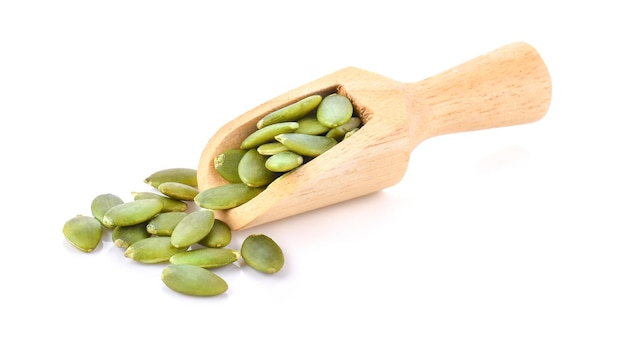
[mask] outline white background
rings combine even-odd
[[[614,2],[485,1],[459,2],[353,1],[281,2],[271,1],[117,1],[1,1],[0,6],[0,69],[2,245],[0,305],[2,341],[25,342],[38,337],[73,342],[257,341],[290,342],[346,341],[456,342],[626,342],[626,247],[624,139],[624,17]],[[79,213],[88,214],[92,197],[109,192],[130,200],[130,191],[151,190],[142,180],[153,171],[171,167],[196,167],[203,146],[222,124],[259,104],[296,87],[350,65],[403,82],[416,82],[516,40],[528,42],[540,52],[553,78],[553,98],[547,117],[528,125],[441,136],[423,142],[413,152],[405,178],[395,186],[372,195],[235,234],[232,246],[237,247],[248,233],[261,232],[273,237],[286,252],[286,268],[270,277],[238,264],[218,270],[231,286],[226,294],[209,298],[188,297],[170,291],[159,279],[163,265],[142,265],[123,257],[123,252],[106,240],[91,254],[82,253],[66,243],[61,230],[65,221]]]

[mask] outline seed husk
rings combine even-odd
[[[219,248],[210,248],[206,247],[193,250],[190,250],[175,254],[169,260],[169,262],[176,265],[179,264],[183,264],[194,265],[205,268],[215,268],[225,266],[233,263],[239,259],[239,252],[233,249]]]
[[[327,96],[322,100],[317,109],[317,117],[318,121],[329,128],[333,128],[341,125],[347,122],[353,116],[353,106],[350,100],[345,96],[335,93]]]
[[[174,229],[171,235],[171,244],[175,247],[179,248],[184,247],[188,247],[196,243],[209,234],[213,226],[215,217],[213,211],[209,210],[199,210],[201,211],[190,212],[188,215],[181,219]]]
[[[263,127],[255,131],[248,136],[242,141],[240,145],[240,149],[248,150],[249,149],[256,149],[259,145],[273,141],[275,136],[284,133],[293,132],[298,129],[298,122],[282,122]]]
[[[141,263],[151,264],[156,263],[164,262],[168,261],[170,257],[177,253],[187,250],[187,247],[181,248],[174,247],[171,243],[170,237],[164,236],[153,236],[138,241],[132,244],[125,250],[124,255],[126,257]]]
[[[262,187],[267,185],[273,181],[278,175],[274,172],[266,168],[265,165],[268,156],[262,155],[255,149],[249,149],[241,160],[238,169],[239,175],[243,183],[251,187]]]
[[[238,166],[241,159],[247,150],[241,149],[229,149],[217,155],[214,160],[214,167],[219,175],[220,175],[226,180],[232,183],[240,183],[241,181],[238,172]]]
[[[134,243],[138,241],[151,236],[151,234],[146,230],[147,222],[142,223],[130,226],[118,226],[113,230],[111,238],[115,246],[122,248],[127,248]]]
[[[103,220],[104,225],[111,226],[130,226],[144,222],[149,220],[158,214],[163,209],[163,203],[158,199],[144,199],[140,200],[136,200],[114,206],[105,213]]]
[[[300,100],[294,103],[269,113],[256,123],[258,129],[277,123],[291,121],[296,121],[305,116],[316,108],[322,100],[322,95],[311,95]]]
[[[200,192],[194,199],[194,202],[201,208],[216,210],[221,210],[230,209],[241,205],[249,201],[262,192],[265,189],[261,187],[250,187],[243,183],[236,183],[234,184],[227,184],[210,188]]]
[[[209,234],[202,238],[198,243],[199,244],[207,247],[216,248],[221,248],[226,246],[231,243],[232,237],[232,232],[229,226],[222,220],[215,218],[213,226]]]
[[[194,296],[212,296],[222,294],[228,290],[228,285],[223,279],[213,272],[204,268],[192,265],[175,265],[171,264],[164,268],[162,272],[161,279],[167,287],[179,293]]]
[[[265,167],[269,170],[275,172],[286,172],[294,169],[303,164],[304,160],[302,156],[298,154],[291,151],[286,151],[271,156],[267,159],[265,163]]]
[[[105,213],[112,207],[116,205],[124,203],[124,202],[119,196],[109,193],[97,195],[92,201],[91,204],[91,210],[92,216],[96,219],[101,223]],[[112,229],[113,227],[104,226]]]
[[[184,201],[191,201],[199,192],[198,188],[196,187],[177,182],[170,182],[172,181],[162,183],[158,186],[158,190],[165,195],[173,199]]]
[[[281,270],[284,265],[284,255],[282,250],[274,240],[263,234],[251,234],[245,238],[242,244],[240,252],[242,257],[246,264],[259,271],[266,273],[275,273]]]
[[[171,236],[172,233],[175,227],[187,214],[186,212],[164,212],[166,213],[161,213],[149,221],[145,229],[151,234],[159,236]]]
[[[101,223],[96,218],[89,216],[78,215],[68,220],[64,225],[62,231],[67,240],[76,248],[84,252],[92,252],[99,244],[102,237],[103,229]]]
[[[161,194],[150,192],[131,192],[135,200],[150,199],[157,199],[161,201],[163,206],[161,212],[182,212],[188,210],[188,205],[185,201],[170,198]]]
[[[163,182],[177,182],[189,185],[190,186],[197,187],[197,170],[189,168],[170,168],[157,171],[145,178],[144,182],[156,188]]]
[[[276,136],[276,140],[285,145],[290,150],[303,156],[314,157],[321,155],[324,152],[328,150],[337,144],[336,140],[330,137],[295,133],[284,133]]]

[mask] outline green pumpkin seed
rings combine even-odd
[[[231,243],[232,237],[232,232],[229,226],[225,222],[221,220],[216,218],[212,228],[208,235],[207,235],[198,242],[198,244],[208,247],[215,248],[221,248],[226,246]]]
[[[205,268],[215,268],[225,266],[233,263],[239,259],[239,254],[237,250],[222,248],[201,248],[199,249],[191,250],[179,253],[174,255],[169,259],[170,263],[177,265],[180,264],[194,265]]]
[[[67,240],[76,248],[84,252],[91,252],[98,246],[101,240],[103,231],[102,225],[96,218],[89,216],[77,215],[66,222],[63,227],[62,231]]]
[[[213,226],[215,217],[213,211],[209,210],[199,210],[201,211],[190,212],[188,215],[181,219],[174,229],[171,235],[171,244],[175,247],[188,247],[196,243],[209,234]]]
[[[109,226],[130,226],[144,222],[149,220],[158,214],[164,206],[161,201],[157,199],[143,199],[141,200],[136,200],[114,206],[107,211],[103,217],[103,224]]]
[[[275,273],[281,270],[284,264],[284,255],[282,250],[274,240],[267,236],[262,234],[252,234],[245,238],[242,244],[240,252],[242,257],[246,264],[259,271],[266,273]]]
[[[359,117],[351,117],[347,122],[341,125],[331,129],[327,132],[326,136],[333,138],[339,141],[340,140],[344,139],[345,135],[350,131],[354,129],[359,128],[361,124],[361,121]]]
[[[302,156],[291,151],[286,151],[271,156],[265,161],[265,166],[268,170],[276,172],[286,172],[294,169],[303,164],[304,160]]]
[[[214,167],[219,175],[220,175],[226,180],[232,183],[240,183],[241,181],[238,172],[238,166],[241,159],[247,150],[241,149],[229,149],[217,155],[214,160]]]
[[[337,141],[334,139],[329,137],[295,133],[288,133],[284,134],[276,135],[276,140],[285,145],[290,150],[303,156],[316,157],[336,145]]]
[[[296,121],[305,116],[316,108],[323,99],[320,95],[311,95],[287,106],[281,108],[268,114],[256,123],[258,129],[277,123],[291,121]]]
[[[164,262],[168,261],[174,254],[187,250],[187,247],[181,248],[176,248],[171,244],[170,237],[162,236],[153,236],[138,241],[130,245],[124,252],[124,256],[139,262],[148,264]]]
[[[262,187],[267,185],[273,181],[278,175],[274,172],[269,170],[265,167],[265,163],[268,158],[268,156],[261,155],[256,149],[249,149],[242,158],[238,167],[239,175],[243,183],[251,187]]]
[[[158,185],[158,190],[165,195],[173,199],[184,201],[191,201],[199,192],[198,187],[191,186],[177,182],[165,182]]]
[[[115,246],[122,248],[127,248],[134,243],[140,240],[147,238],[151,236],[146,227],[147,223],[146,222],[138,224],[131,226],[119,226],[114,229],[111,237],[113,242]]]
[[[178,293],[195,296],[212,296],[224,293],[228,290],[228,285],[223,279],[213,272],[204,268],[192,265],[186,265],[168,265],[162,272],[161,279],[167,287]]]
[[[317,110],[317,118],[319,122],[326,126],[331,128],[339,126],[347,122],[353,116],[353,106],[349,99],[345,96],[336,93],[326,96],[321,102]]]
[[[157,171],[145,178],[144,182],[156,188],[163,182],[177,182],[189,185],[190,186],[197,187],[197,170],[188,168],[170,168]]]
[[[236,183],[234,184],[229,184],[213,187],[200,192],[194,199],[195,202],[199,207],[207,209],[220,210],[230,209],[241,205],[249,201],[262,192],[264,188],[258,187],[250,187],[242,183]]]
[[[170,198],[163,195],[151,192],[131,192],[135,200],[150,199],[157,199],[161,201],[163,206],[161,212],[182,212],[188,210],[188,205],[186,202],[179,200]]]
[[[318,121],[316,115],[310,115],[303,118],[298,121],[299,126],[295,133],[301,133],[315,135],[319,135],[324,134],[328,132],[330,128],[324,125]]]
[[[361,128],[359,127],[357,128],[355,128],[347,132],[346,133],[344,137],[344,140],[348,138],[358,131]]]
[[[248,150],[249,149],[256,149],[259,145],[273,141],[275,136],[284,133],[293,132],[297,130],[298,126],[298,122],[282,122],[263,127],[255,131],[248,136],[242,141],[240,145],[240,149]]]
[[[267,143],[260,145],[257,149],[258,153],[262,155],[269,156],[276,154],[280,152],[288,151],[287,147],[282,144],[278,142],[269,142],[271,143]]]
[[[146,227],[147,232],[154,235],[161,236],[171,236],[173,231],[176,226],[187,214],[186,212],[167,212],[165,213],[161,213],[149,221]]]
[[[116,195],[108,193],[104,194],[101,194],[97,196],[92,200],[91,205],[91,212],[94,218],[98,220],[101,224],[105,213],[112,207],[116,205],[124,203],[122,199]],[[113,227],[104,226],[112,229]]]

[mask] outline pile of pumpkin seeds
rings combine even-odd
[[[157,171],[143,180],[154,188],[150,191],[132,192],[133,200],[125,201],[119,196],[109,193],[97,195],[91,202],[91,215],[78,215],[68,220],[63,227],[63,234],[74,247],[85,252],[92,252],[101,243],[104,230],[111,230],[111,239],[114,245],[122,249],[124,256],[140,263],[149,264],[166,263],[161,275],[163,283],[172,290],[184,294],[198,296],[209,296],[221,294],[228,290],[228,283],[213,270],[244,259],[245,264],[259,271],[270,274],[280,271],[284,264],[283,251],[275,241],[263,234],[252,234],[247,236],[239,249],[227,248],[232,239],[232,233],[228,224],[216,218],[212,210],[192,208],[189,204],[198,193],[196,169],[173,168]]]

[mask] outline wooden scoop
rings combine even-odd
[[[228,149],[238,148],[241,141],[256,129],[256,122],[268,113],[313,94],[327,95],[336,91],[349,97],[364,124],[358,132],[321,155],[269,185],[261,194],[241,206],[228,210],[215,210],[216,217],[228,223],[232,230],[241,230],[372,193],[396,184],[403,178],[413,149],[425,139],[444,134],[499,127],[533,122],[543,117],[548,109],[551,97],[551,80],[546,66],[534,48],[522,42],[507,45],[439,74],[416,83],[401,83],[374,73],[350,67],[320,78],[268,101],[234,119],[217,131],[204,148],[198,165],[198,182],[200,190],[228,183],[215,171],[213,162],[216,155]]]

